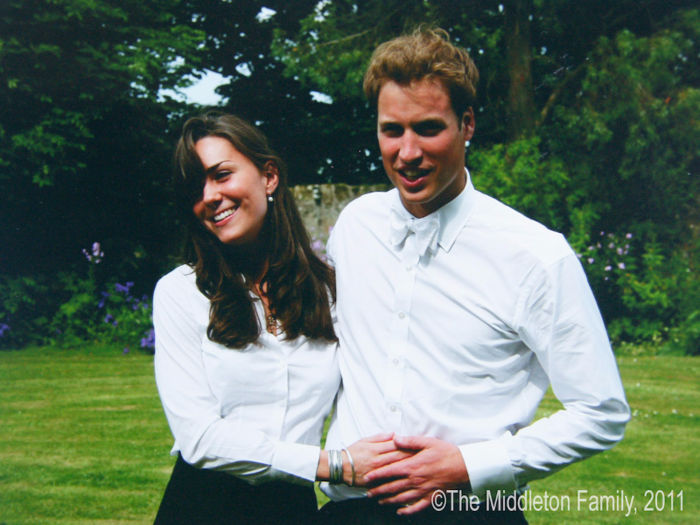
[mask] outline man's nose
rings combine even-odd
[[[399,154],[399,158],[403,163],[410,164],[420,163],[423,154],[417,136],[411,132],[405,132],[402,138]]]

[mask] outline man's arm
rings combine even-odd
[[[556,397],[562,402],[564,409],[513,434],[506,433],[498,439],[459,447],[427,438],[404,438],[400,446],[421,448],[415,457],[370,473],[368,481],[376,485],[371,491],[373,496],[387,498],[387,502],[411,504],[400,513],[417,512],[429,505],[432,492],[437,489],[459,489],[467,482],[471,491],[482,498],[487,490],[513,490],[517,487],[524,487],[529,481],[547,476],[570,464],[610,448],[622,438],[629,413],[618,371],[602,320],[582,269],[574,255],[563,258],[533,277],[513,325],[522,339],[535,354],[550,379]],[[443,466],[442,455],[450,460],[447,467]],[[430,453],[439,451],[440,458]]]

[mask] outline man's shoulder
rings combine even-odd
[[[476,218],[501,242],[511,243],[514,247],[526,251],[546,265],[551,264],[573,253],[571,248],[562,234],[551,230],[542,224],[526,216],[494,198],[477,191],[477,211]]]
[[[375,192],[367,193],[355,199],[346,205],[339,215],[338,223],[342,224],[342,222],[349,220],[356,222],[357,220],[368,221],[375,221],[378,216],[385,215],[388,217],[389,210],[393,199],[392,193],[398,191],[393,189],[385,192]]]

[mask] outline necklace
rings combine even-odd
[[[277,320],[273,314],[269,313],[266,317],[266,330],[270,333],[276,334],[279,329],[279,325]]]

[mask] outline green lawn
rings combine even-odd
[[[84,524],[151,523],[174,461],[168,454],[172,441],[154,385],[152,357],[138,353],[123,354],[117,349],[63,351],[52,349],[33,349],[16,352],[0,352],[0,525],[41,524]],[[532,484],[532,494],[564,506],[568,495],[570,510],[527,512],[530,524],[596,524],[603,523],[700,524],[700,496],[698,434],[700,427],[700,359],[676,357],[622,357],[619,361],[629,400],[635,414],[624,441],[612,451],[572,467],[548,479]],[[626,498],[633,496],[637,513],[626,517],[626,510],[589,510],[593,496],[619,496],[623,490]],[[540,410],[542,416],[555,411],[558,403],[549,395]],[[648,505],[649,495],[660,491],[664,494]],[[683,490],[683,511],[676,494]],[[646,510],[662,506],[664,511]],[[670,510],[672,490],[674,510]]]

